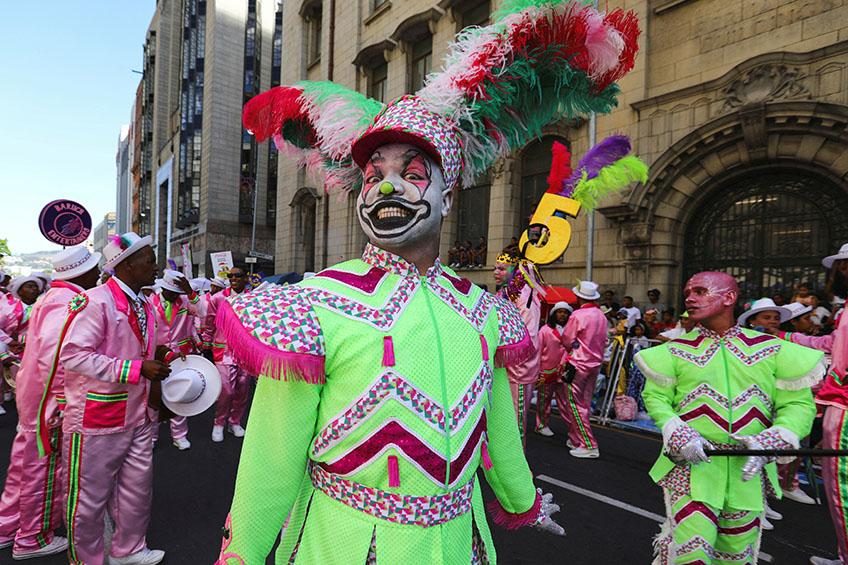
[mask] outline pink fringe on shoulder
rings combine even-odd
[[[300,380],[312,384],[325,384],[325,360],[323,356],[283,351],[260,341],[244,327],[229,303],[225,302],[220,307],[216,320],[216,326],[224,334],[228,347],[238,362],[251,374],[292,381]]]
[[[514,530],[519,528],[536,524],[540,514],[542,501],[541,495],[537,494],[534,502],[530,509],[525,512],[516,514],[509,512],[503,508],[497,499],[490,501],[486,506],[495,524],[509,530]]]
[[[529,334],[525,333],[524,337],[520,342],[498,347],[495,353],[495,366],[501,368],[518,364],[530,358],[535,352],[535,346],[530,338]]]

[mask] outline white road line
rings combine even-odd
[[[544,475],[539,475],[535,478],[539,480],[604,503],[660,523],[665,522],[665,517],[596,492]],[[773,560],[772,556],[760,550],[759,561],[767,563],[771,563]]]

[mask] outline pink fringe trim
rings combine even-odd
[[[489,454],[486,441],[481,445],[481,455],[483,467],[486,471],[490,470],[493,466],[493,464]]]
[[[481,347],[482,351],[482,361],[489,361],[489,351],[488,344],[484,335],[480,334]]]
[[[394,353],[392,337],[390,336],[384,336],[383,341],[383,353],[382,366],[386,367],[390,367],[395,366],[395,357]]]
[[[225,302],[220,307],[216,320],[216,326],[225,336],[228,348],[243,368],[253,375],[262,375],[270,378],[294,381],[299,380],[312,384],[325,384],[325,360],[323,356],[283,351],[260,341],[243,326],[229,303]]]
[[[387,460],[388,474],[388,479],[389,487],[394,488],[400,487],[400,482],[398,460],[396,456],[389,456]]]
[[[514,530],[519,528],[536,524],[540,514],[542,501],[541,496],[537,494],[534,503],[528,511],[517,514],[506,511],[501,505],[497,499],[490,501],[486,506],[495,524],[509,530]]]
[[[495,366],[500,368],[509,366],[513,366],[529,359],[535,352],[535,347],[530,337],[526,332],[524,337],[520,342],[513,344],[497,347],[495,355]]]

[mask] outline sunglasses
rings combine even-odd
[[[234,278],[241,278],[247,275],[244,274],[246,273],[228,273],[226,277],[231,279]]]

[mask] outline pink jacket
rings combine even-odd
[[[154,313],[149,301],[144,304],[147,315],[147,333],[142,335],[139,323],[127,296],[114,280],[110,279],[107,283],[86,292],[88,303],[72,322],[60,358],[65,370],[65,394],[67,402],[63,423],[64,433],[79,432],[96,435],[123,432],[145,423],[149,385],[141,375],[142,360],[153,358],[155,351],[155,328]]]
[[[844,310],[838,319],[836,328],[831,334],[824,336],[810,336],[799,333],[784,334],[794,343],[820,350],[831,354],[831,363],[829,371],[816,395],[816,401],[820,404],[833,405],[848,409],[848,367],[848,320],[848,316]]]
[[[571,315],[562,336],[562,344],[570,354],[569,362],[579,371],[586,371],[591,370],[601,365],[603,361],[603,356],[607,340],[607,325],[606,318],[596,304],[590,303],[582,306],[574,311]]]
[[[195,349],[195,338],[196,334],[195,319],[198,314],[197,304],[201,301],[199,295],[195,294],[190,298],[181,295],[177,302],[171,306],[171,313],[170,320],[166,314],[166,300],[159,294],[153,294],[150,298],[155,315],[156,335],[156,345],[164,345],[173,351],[178,351],[184,354],[194,353]]]
[[[53,281],[49,289],[34,306],[30,320],[30,336],[16,380],[16,400],[19,430],[25,432],[36,432],[39,419],[39,408],[43,394],[45,403],[43,408],[45,421],[50,428],[58,425],[58,414],[60,410],[60,403],[64,404],[64,369],[58,362],[54,375],[52,369],[56,358],[60,334],[68,316],[68,304],[73,297],[84,290],[80,287],[64,281]],[[46,394],[44,389],[49,386]]]
[[[541,306],[539,293],[534,291],[530,285],[525,283],[517,300],[513,301],[520,313],[534,347],[534,354],[524,361],[507,367],[507,374],[511,382],[521,384],[532,384],[538,380],[540,355],[539,350],[539,326],[541,314]]]
[[[561,341],[561,333],[556,329],[546,324],[539,330],[540,362],[540,371],[544,373],[554,370],[558,370],[566,360],[568,356],[567,352]]]
[[[28,326],[29,318],[31,317],[32,307],[28,308],[22,301],[10,294],[0,300],[0,342],[8,345],[13,341],[18,341],[24,343]]]

